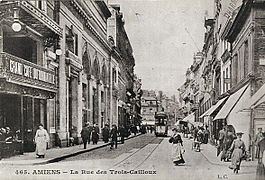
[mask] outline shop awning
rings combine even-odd
[[[248,85],[245,85],[245,86],[238,90],[238,91],[231,95],[230,96],[224,105],[214,119],[214,121],[220,119],[226,119],[226,118],[232,110],[239,100],[245,91],[247,89]]]
[[[252,109],[260,105],[261,103],[265,102],[265,83],[250,99],[249,103],[247,104],[246,105],[244,109]]]
[[[195,121],[195,113],[194,112],[185,117],[182,121],[186,122],[190,122],[191,123]]]
[[[214,105],[210,108],[198,118],[203,118],[205,116],[209,116],[214,113],[216,109],[222,105],[225,101],[226,99],[227,101],[228,97],[226,97],[220,100]]]

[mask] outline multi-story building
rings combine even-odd
[[[133,51],[128,37],[124,27],[124,21],[122,12],[120,12],[120,6],[115,4],[110,6],[112,15],[109,21],[109,31],[108,36],[114,39],[114,46],[115,44],[114,53],[118,54],[113,58],[119,63],[118,73],[118,77],[117,75],[119,93],[118,100],[118,124],[122,125],[127,128],[134,122],[135,115],[134,110],[134,106],[135,102],[136,94],[134,90],[134,79],[135,81],[134,71],[135,61],[133,55]]]
[[[112,50],[107,37],[107,20],[111,15],[107,5],[104,1],[63,1],[57,2],[60,9],[59,23],[62,28],[64,33],[60,42],[60,46],[63,52],[60,58],[59,65],[59,99],[58,116],[57,129],[60,139],[67,140],[71,137],[80,137],[81,130],[85,122],[89,122],[93,124],[98,124],[100,129],[108,122],[108,118],[111,117],[110,112],[110,80],[109,75],[111,71],[110,66],[111,62],[109,57]]]
[[[42,123],[50,135],[49,147],[55,146],[60,141],[62,146],[69,145],[69,140],[74,138],[76,143],[80,143],[80,132],[85,123],[98,124],[100,130],[106,124],[114,124],[123,123],[119,120],[119,101],[124,105],[128,118],[124,118],[126,123],[130,123],[129,119],[140,107],[135,105],[136,97],[140,93],[139,82],[134,90],[134,67],[135,63],[132,53],[132,49],[124,27],[123,19],[118,6],[108,6],[107,1],[79,0],[64,1],[48,0],[46,1],[1,1],[0,44],[0,127],[10,126],[13,132],[17,132],[19,137],[22,141],[24,150],[29,151],[34,150],[33,140],[38,124]]]
[[[55,53],[58,47],[58,41],[63,35],[63,31],[59,24],[57,17],[59,13],[57,6],[45,1],[4,1],[0,3],[1,18],[0,25],[0,77],[0,127],[4,127],[9,126],[13,132],[17,132],[20,139],[22,139],[24,151],[33,151],[34,147],[33,140],[38,124],[42,123],[49,133],[55,133],[56,121],[56,108],[58,93],[58,57]]]
[[[211,135],[214,139],[218,139],[218,131],[225,125],[227,125],[236,132],[240,131],[244,132],[243,139],[250,154],[253,154],[254,148],[253,140],[258,128],[264,128],[265,123],[264,118],[265,116],[264,111],[265,95],[264,91],[265,87],[264,60],[265,55],[264,51],[261,47],[264,42],[263,32],[264,20],[264,15],[265,9],[261,5],[264,1],[243,0],[243,2],[233,1],[232,4],[227,2],[215,1],[215,14],[213,19],[206,19],[205,24],[207,28],[203,50],[204,57],[200,66],[203,80],[200,85],[200,93],[204,96],[199,96],[200,104],[200,118],[202,122],[210,127]]]

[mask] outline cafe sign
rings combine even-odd
[[[54,74],[47,72],[44,71],[40,69],[18,62],[11,60],[9,60],[9,69],[11,73],[23,76],[24,77],[29,78],[34,80],[38,80],[44,82],[52,84],[55,84],[55,78]]]

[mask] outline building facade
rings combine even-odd
[[[71,143],[79,144],[81,140],[80,133],[85,123],[97,124],[100,130],[107,124],[117,124],[129,125],[140,120],[140,107],[139,99],[141,95],[141,84],[134,74],[135,61],[129,39],[124,28],[124,21],[118,5],[109,5],[107,1],[79,0],[64,1],[52,0],[46,1],[1,1],[0,6],[1,11],[0,32],[0,51],[1,55],[0,64],[0,127],[12,127],[11,131],[16,133],[22,143],[22,151],[34,151],[34,136],[39,124],[43,124],[50,136],[49,147],[58,146],[67,146]]]
[[[264,21],[264,10],[263,1],[243,0],[245,1],[234,1],[230,3],[221,1],[214,1],[214,14],[213,18],[206,18],[205,23],[206,31],[204,45],[202,50],[203,54],[203,58],[200,69],[202,74],[201,78],[200,89],[201,98],[199,98],[200,104],[200,115],[199,120],[210,128],[212,141],[217,140],[219,135],[219,131],[226,125],[234,132],[244,132],[243,139],[246,145],[248,153],[253,159],[254,155],[254,138],[258,128],[264,129],[264,100],[265,93],[263,92],[264,88],[264,62],[263,64],[264,51],[261,44],[264,43],[263,31]],[[184,96],[180,93],[181,100],[184,100]]]

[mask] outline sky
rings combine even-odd
[[[125,28],[131,43],[135,60],[135,74],[142,79],[142,89],[146,89],[161,90],[170,96],[174,94],[178,94],[177,89],[185,82],[185,73],[187,69],[193,62],[193,55],[197,52],[202,49],[205,30],[204,25],[204,16],[213,17],[214,0],[109,0],[110,4],[121,4],[121,12],[123,13],[125,22]]]

